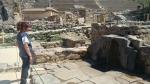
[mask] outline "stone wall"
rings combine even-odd
[[[64,38],[63,41],[63,46],[73,48],[71,47],[76,47],[81,46],[85,44],[85,40],[73,38],[68,39],[70,38]]]
[[[94,60],[102,61],[106,62],[107,65],[106,66],[116,67],[120,67],[127,70],[132,71],[137,71],[137,72],[150,74],[150,66],[149,62],[150,60],[150,56],[149,52],[150,48],[147,44],[147,46],[144,46],[144,41],[140,39],[136,38],[133,36],[123,37],[116,35],[103,35],[101,36],[89,46],[88,51],[90,57]],[[106,59],[105,61],[101,59]]]
[[[76,48],[63,48],[59,47],[47,49],[45,49],[39,44],[41,43],[36,42],[32,42],[33,46],[33,55],[34,63],[42,63],[51,62],[55,62],[64,60],[68,59],[71,60],[75,60],[79,59],[83,56],[84,56],[87,50],[87,47],[84,46]]]
[[[143,40],[144,44],[150,44],[150,39],[149,41],[150,37],[150,27],[146,25],[136,25],[124,26],[118,27],[120,26],[114,26],[102,25],[97,23],[93,23],[92,26],[91,37],[91,41],[93,42],[97,40],[101,35],[104,35],[113,34],[121,36],[133,35],[137,37],[138,38]]]

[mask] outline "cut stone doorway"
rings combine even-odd
[[[96,65],[97,67],[98,68],[103,71],[108,70],[117,70],[121,68],[121,65],[119,57],[120,59],[120,48],[119,44],[116,40],[113,39],[108,41],[109,42],[108,46],[107,43],[104,43],[104,48],[105,46],[104,50],[103,48],[99,50],[98,54],[97,52],[98,59],[97,62],[98,60],[98,65]],[[103,55],[105,53],[104,57],[102,54],[102,52],[104,52]]]

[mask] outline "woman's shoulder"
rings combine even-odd
[[[27,33],[23,32],[20,32],[16,35],[19,35],[23,37],[23,36],[27,36]]]

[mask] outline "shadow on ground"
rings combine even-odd
[[[150,82],[150,75],[142,73],[131,72],[123,69],[120,67],[116,66],[116,67],[110,65],[112,64],[107,64],[106,61],[104,62],[105,61],[101,62],[97,62],[87,58],[82,58],[82,60],[87,62],[91,64],[91,67],[98,70],[103,72],[112,71],[117,71],[122,72],[131,76],[136,76],[142,78],[142,79]]]
[[[8,80],[0,80],[0,84],[11,84],[17,82],[17,83],[21,80],[10,80],[12,81]]]

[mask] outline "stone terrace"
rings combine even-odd
[[[147,82],[145,81],[141,78],[134,76],[130,76],[126,74],[121,72],[115,71],[102,72],[95,69],[91,68],[92,65],[88,62],[82,61],[83,60],[74,61],[64,60],[66,61],[61,61],[54,63],[49,63],[34,65],[34,66],[42,78],[45,84],[150,84],[150,82]],[[34,69],[32,67],[31,72],[31,80],[33,83],[34,84],[42,84],[41,80],[39,78],[36,73]]]

